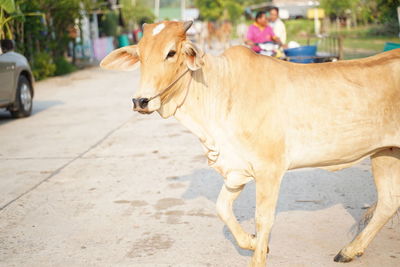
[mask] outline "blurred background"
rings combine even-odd
[[[349,59],[369,56],[383,51],[386,43],[399,43],[399,0],[323,0],[317,1],[291,0],[156,0],[0,0],[0,39],[14,39],[16,51],[28,58],[37,81],[51,76],[66,74],[83,67],[96,64],[107,54],[115,48],[137,43],[142,35],[141,24],[165,20],[182,20],[193,19],[195,23],[188,35],[204,49],[224,49],[235,44],[242,44],[248,25],[253,22],[257,11],[267,11],[274,6],[279,7],[279,15],[286,27],[288,42],[294,41],[301,45],[318,44],[322,47],[325,42],[330,45],[338,59]]]
[[[231,45],[243,45],[249,28],[254,25],[256,14],[263,11],[272,24],[273,7],[279,7],[279,16],[286,29],[286,46],[295,43],[300,47],[315,46],[317,53],[304,61],[323,60],[345,60],[373,55],[399,46],[399,0],[323,0],[315,1],[293,0],[67,0],[0,0],[0,266],[218,266],[246,266],[252,253],[239,248],[229,230],[215,214],[215,203],[223,182],[222,177],[208,167],[204,153],[197,138],[172,118],[165,120],[156,114],[145,116],[132,111],[132,95],[140,83],[140,71],[126,72],[101,70],[98,62],[114,49],[136,43],[142,38],[142,24],[165,20],[195,20],[187,34],[189,38],[208,53],[219,54]],[[369,160],[340,172],[306,169],[287,174],[282,185],[276,220],[271,240],[271,253],[268,260],[270,266],[335,266],[332,259],[340,248],[352,239],[362,214],[375,202],[376,195]],[[346,266],[356,267],[400,266],[400,236],[399,217],[395,217],[382,230],[363,257]],[[251,182],[235,204],[235,213],[247,231],[254,232],[255,186]]]

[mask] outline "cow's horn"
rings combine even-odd
[[[185,33],[192,25],[193,23],[193,20],[188,20],[190,21],[185,21],[183,25]]]

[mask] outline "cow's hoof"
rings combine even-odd
[[[334,257],[334,261],[337,262],[342,262],[344,263],[352,261],[353,258],[347,256],[342,253],[342,251],[341,251]]]

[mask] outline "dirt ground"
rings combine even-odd
[[[0,113],[0,266],[227,266],[246,266],[253,254],[237,247],[231,234],[215,214],[215,202],[222,183],[221,177],[207,166],[199,140],[173,119],[162,120],[157,114],[139,115],[131,111],[131,97],[138,83],[139,72],[113,72],[92,68],[63,77],[50,79],[37,83],[33,117],[13,121],[6,112]],[[342,247],[354,237],[357,223],[365,209],[375,201],[375,191],[368,160],[356,166],[336,173],[312,169],[287,172],[282,185],[276,220],[272,233],[268,266],[400,266],[400,222],[397,216],[384,227],[362,257],[347,264],[334,263],[333,258]],[[255,191],[254,184],[249,184],[236,203],[234,213],[249,232],[254,232],[254,216]]]

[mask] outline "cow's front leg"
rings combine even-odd
[[[237,220],[233,212],[233,202],[239,195],[243,191],[245,184],[241,185],[235,188],[231,188],[224,184],[222,188],[218,197],[217,204],[217,212],[219,216],[229,229],[231,231],[239,246],[244,249],[255,249],[255,237],[245,232]]]
[[[268,172],[266,176],[256,178],[256,232],[257,230],[256,239],[256,247],[250,266],[255,267],[265,267],[266,263],[266,255],[268,252],[269,235],[274,221],[276,205],[278,198],[280,185],[283,174],[283,171],[276,171],[272,172]]]

